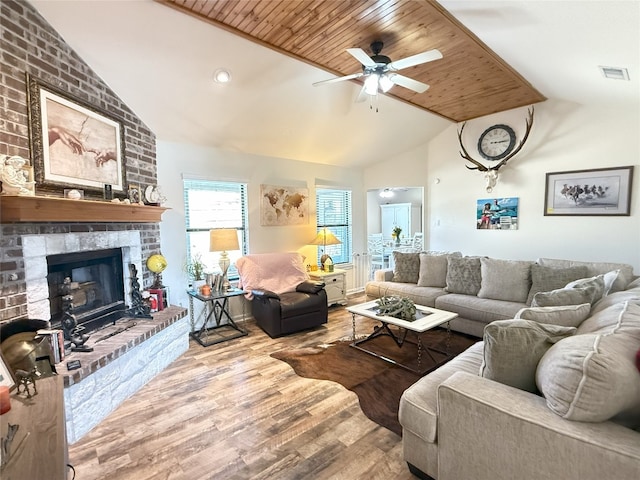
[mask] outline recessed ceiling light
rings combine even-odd
[[[379,193],[380,197],[385,198],[390,198],[394,196],[394,192],[390,189],[388,188],[386,188]]]
[[[225,69],[219,69],[214,72],[214,73],[213,77],[215,82],[220,83],[227,83],[231,81],[231,75],[229,71]]]
[[[599,68],[604,77],[610,79],[625,80],[629,81],[629,76],[627,68],[614,67],[604,66],[599,66]]]

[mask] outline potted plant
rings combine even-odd
[[[402,230],[401,227],[397,226],[395,226],[392,231],[392,238],[394,238],[397,246],[401,245],[400,244],[400,238]]]
[[[206,266],[203,261],[201,254],[195,254],[187,264],[186,263],[185,269],[191,280],[192,281],[193,289],[197,291],[205,282],[205,272]]]

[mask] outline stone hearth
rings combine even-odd
[[[114,325],[96,332],[90,337],[86,345],[94,348],[93,352],[83,353],[74,351],[56,366],[58,373],[64,376],[64,396],[67,438],[69,443],[74,443],[98,424],[124,401],[131,396],[188,349],[190,326],[186,308],[172,306],[153,315],[153,320],[145,319],[124,318]],[[134,321],[136,326],[102,341],[96,342],[114,331],[132,324]],[[81,369],[69,371],[66,363],[72,360],[81,360]]]

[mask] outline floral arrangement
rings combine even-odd
[[[416,308],[414,302],[407,298],[396,296],[384,296],[375,301],[378,308],[378,314],[381,315],[397,318],[408,321],[416,321]]]
[[[399,239],[401,234],[402,230],[399,226],[397,226],[393,228],[392,233],[392,237],[395,239]]]

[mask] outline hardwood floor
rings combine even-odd
[[[278,339],[271,339],[251,320],[245,322],[249,336],[205,348],[191,340],[188,351],[122,405],[77,443],[69,447],[69,461],[76,469],[76,479],[306,479],[414,479],[403,460],[400,437],[369,420],[360,410],[357,396],[337,383],[298,377],[286,363],[269,357],[271,353],[282,349],[317,345],[351,335],[351,315],[342,307],[332,307],[328,325]],[[350,299],[350,303],[360,303],[364,297]],[[366,324],[359,324],[358,328],[367,329]]]

